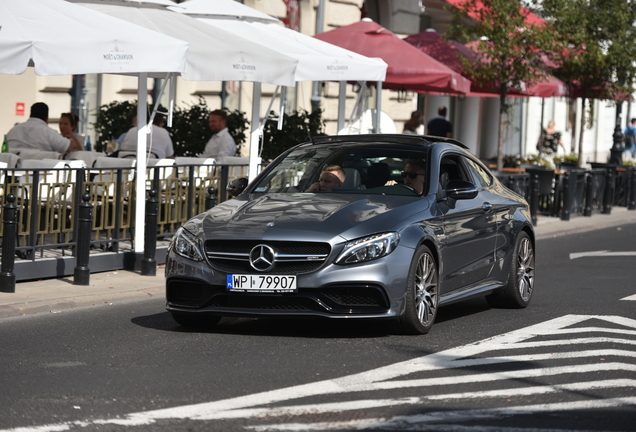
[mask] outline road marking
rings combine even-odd
[[[93,420],[47,425],[31,428],[7,429],[13,432],[55,432],[93,425],[145,426],[164,419],[210,420],[257,417],[275,418],[284,415],[296,415],[319,412],[333,413],[414,404],[423,408],[422,401],[448,397],[501,397],[499,393],[487,392],[474,396],[469,393],[450,393],[445,396],[427,394],[419,397],[366,399],[320,404],[280,406],[281,402],[311,397],[378,390],[420,387],[427,390],[439,385],[440,380],[454,380],[445,384],[496,381],[561,374],[578,374],[588,372],[613,370],[633,373],[636,366],[613,360],[609,357],[636,358],[636,351],[610,349],[525,353],[518,355],[478,357],[488,352],[535,349],[560,345],[566,346],[572,338],[566,336],[586,332],[614,334],[624,336],[636,334],[636,320],[618,316],[569,315],[459,347],[356,374],[338,378],[279,389],[223,400],[128,414],[124,418]],[[636,405],[636,397],[585,400],[581,401],[476,410],[442,411],[404,417],[400,416],[387,419],[368,419],[329,423],[291,423],[261,426],[246,425],[245,429],[264,430],[358,429],[362,426],[399,430],[427,430],[424,424],[433,421],[465,421],[484,418],[499,418],[513,415],[566,410],[578,410]],[[626,387],[636,387],[636,380],[616,379],[508,389],[506,394],[529,392],[535,394],[558,391]],[[461,368],[469,374],[431,379],[396,379],[410,374]],[[600,359],[599,363],[553,367],[536,367],[536,362],[579,358]],[[634,345],[633,341],[624,338],[602,337],[577,338],[576,343],[589,345],[604,342],[609,344]],[[519,364],[516,371],[470,374],[470,369],[477,366]],[[579,326],[589,320],[596,322],[601,321],[612,324],[612,328]],[[544,339],[553,336],[564,336],[557,341]],[[456,425],[447,425],[453,430],[462,430]],[[437,423],[434,430],[442,430]]]
[[[436,423],[442,421],[464,422],[475,420],[494,420],[517,415],[531,415],[544,412],[551,412],[594,409],[616,407],[628,405],[636,405],[636,396],[626,398],[618,398],[548,404],[527,405],[511,407],[488,409],[432,412],[408,416],[399,416],[388,420],[382,418],[357,420],[342,422],[331,422],[308,424],[274,424],[263,426],[249,426],[250,430],[262,431],[343,430],[349,429],[352,430],[371,429],[406,431],[421,431],[426,430],[445,431],[483,431],[480,429],[474,429],[473,425],[465,426],[449,425],[448,429],[439,427],[445,425]],[[482,430],[486,431],[520,431],[527,432],[531,431],[544,432],[570,432],[570,430],[554,429],[509,428],[493,427]],[[585,432],[577,428],[576,432]],[[426,423],[435,423],[431,425]]]
[[[636,251],[624,251],[614,252],[604,250],[606,251],[595,251],[574,253],[570,253],[569,256],[571,260],[584,257],[605,257],[628,256],[636,256]]]
[[[635,295],[629,296],[622,299],[620,300],[636,301],[636,293]]]

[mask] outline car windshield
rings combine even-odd
[[[259,193],[359,193],[370,194],[415,195],[421,194],[424,189],[427,147],[408,148],[386,145],[349,146],[345,145],[303,146],[291,152],[281,160],[253,187],[252,192]]]

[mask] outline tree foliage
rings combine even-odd
[[[558,29],[561,44],[564,48],[559,54],[557,61],[559,67],[553,73],[578,92],[578,96],[582,98],[584,109],[587,100],[595,98],[600,99],[622,100],[634,91],[633,85],[636,72],[634,61],[636,57],[636,32],[633,25],[636,20],[636,2],[631,0],[533,0],[541,14]],[[582,114],[579,138],[579,161],[582,161],[583,133],[586,122],[585,108]]]
[[[319,109],[310,113],[304,110],[294,112],[290,114],[284,114],[283,129],[278,130],[276,121],[267,121],[264,126],[263,135],[263,145],[261,157],[266,160],[272,160],[286,150],[298,144],[308,141],[315,136],[325,135],[324,132],[325,122],[322,118],[322,110]],[[277,117],[273,110],[270,117]]]
[[[553,28],[545,23],[531,24],[528,18],[529,12],[516,1],[506,0],[467,0],[458,7],[452,9],[454,20],[449,29],[448,37],[463,42],[472,42],[472,47],[477,53],[477,68],[473,62],[463,60],[465,70],[470,72],[470,78],[497,88],[500,101],[500,111],[497,162],[498,169],[503,168],[503,133],[505,116],[508,109],[507,96],[511,91],[521,91],[527,86],[531,86],[546,76],[545,60],[555,49],[556,40]],[[474,25],[465,26],[466,20],[473,21]]]
[[[173,122],[171,127],[165,126],[171,136],[176,156],[195,156],[203,152],[206,144],[212,134],[209,127],[209,109],[204,99],[200,98],[198,103],[184,108],[175,107],[173,114]],[[116,137],[130,129],[132,121],[137,109],[137,101],[125,101],[123,102],[114,102],[100,107],[94,127],[98,134],[98,143],[102,144],[106,141]],[[228,115],[227,126],[237,145],[237,153],[240,154],[241,147],[246,141],[245,131],[250,126],[245,114],[238,110],[231,110],[224,108]],[[154,106],[149,105],[149,115]],[[159,110],[165,112],[164,108]]]

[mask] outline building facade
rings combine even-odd
[[[443,33],[448,27],[451,17],[445,0],[242,0],[246,5],[278,18],[305,34],[311,35],[356,22],[367,16],[401,37],[431,29]],[[0,132],[5,133],[16,123],[23,122],[28,118],[30,105],[41,100],[50,106],[50,126],[56,128],[60,114],[75,108],[83,121],[80,132],[90,136],[95,143],[93,124],[97,107],[110,102],[136,99],[138,82],[136,77],[112,75],[87,75],[82,78],[80,91],[75,93],[75,107],[71,106],[74,80],[72,76],[38,77],[30,67],[22,76],[1,75],[0,82],[3,102],[0,106]],[[497,97],[468,97],[382,90],[382,109],[393,121],[398,132],[413,110],[420,110],[426,120],[436,116],[438,105],[449,107],[449,119],[454,125],[454,137],[465,143],[478,158],[489,159],[496,157],[497,147],[499,102]],[[505,155],[535,153],[541,130],[549,120],[555,120],[557,129],[562,131],[566,149],[576,152],[582,108],[580,99],[558,98],[533,98],[513,98],[514,109],[505,128]],[[178,78],[175,103],[182,108],[197,103],[202,97],[211,109],[219,108],[224,104],[229,108],[251,113],[252,84],[243,82],[189,82]],[[615,125],[615,106],[607,101],[592,101],[594,115],[584,132],[584,162],[605,162],[608,157]],[[327,82],[316,85],[310,82],[302,82],[287,91],[287,110],[302,109],[311,110],[312,97],[319,100],[326,122],[326,133],[337,134],[338,83]],[[270,85],[262,85],[261,118],[270,110],[279,111],[279,100],[271,100],[277,89]],[[347,87],[346,111],[347,119],[351,118],[359,86],[350,83]],[[371,87],[367,101],[367,108],[374,108],[376,90]],[[149,79],[148,89],[160,87],[161,81]],[[325,12],[322,27],[319,12],[321,6]],[[622,112],[629,113],[631,107],[625,102]],[[627,121],[627,113],[620,124],[623,128]],[[163,96],[162,104],[167,107],[167,96]],[[227,95],[222,102],[222,94]]]

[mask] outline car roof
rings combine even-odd
[[[437,142],[455,145],[466,150],[470,149],[466,146],[455,139],[433,136],[426,136],[403,134],[360,134],[358,135],[336,135],[311,137],[311,143],[317,144],[352,143],[375,143],[400,144],[423,145],[429,145]]]

